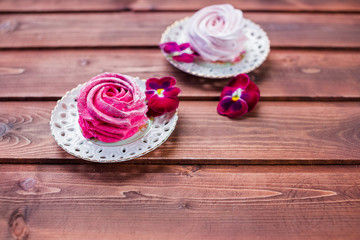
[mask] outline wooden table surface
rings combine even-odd
[[[261,89],[261,99],[255,110],[239,120],[231,120],[216,113],[219,94],[229,79],[213,80],[190,76],[174,68],[165,60],[157,47],[161,34],[167,26],[176,20],[192,14],[199,8],[221,2],[213,0],[177,0],[171,1],[149,0],[79,0],[75,1],[21,0],[0,0],[0,239],[129,239],[133,240],[212,239],[218,240],[253,239],[360,239],[360,105],[360,0],[331,0],[323,1],[301,0],[228,0],[236,7],[244,10],[245,17],[261,25],[268,34],[271,41],[271,52],[267,61],[250,75]],[[118,72],[144,78],[174,75],[182,91],[180,98],[179,121],[173,134],[160,148],[138,159],[119,164],[96,164],[77,159],[63,151],[55,142],[50,133],[49,123],[51,111],[60,97],[79,84],[104,71]]]

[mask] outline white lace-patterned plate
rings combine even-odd
[[[185,72],[196,76],[210,78],[226,78],[235,76],[241,73],[247,73],[252,71],[261,65],[266,59],[270,50],[270,41],[265,31],[261,27],[250,20],[244,19],[245,21],[244,32],[248,38],[245,44],[245,54],[242,60],[236,63],[213,63],[200,60],[196,60],[192,63],[188,63],[178,62],[174,60],[166,53],[162,51],[163,54],[170,63],[177,68]],[[186,24],[189,18],[188,17],[173,23],[173,24],[168,27],[162,35],[160,43],[171,42],[173,41],[179,44],[187,42],[186,38],[185,29]]]
[[[62,99],[58,101],[52,113],[50,124],[52,134],[59,146],[63,148],[67,152],[75,156],[89,161],[105,163],[116,162],[120,162],[136,158],[149,152],[160,146],[171,134],[175,128],[178,117],[177,112],[169,113],[163,115],[149,120],[146,126],[133,136],[125,140],[113,143],[107,143],[99,141],[86,139],[82,134],[78,121],[78,112],[76,100],[82,86],[82,84],[65,94]],[[136,78],[141,90],[145,91],[145,81]]]

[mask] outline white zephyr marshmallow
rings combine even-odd
[[[187,34],[188,40],[192,48],[206,61],[229,61],[234,62],[244,50],[244,44],[247,39],[243,32],[244,22],[242,10],[235,9],[231,4],[223,4],[221,5],[214,5],[203,8],[195,13],[189,20],[187,24]]]

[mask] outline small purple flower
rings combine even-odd
[[[182,53],[181,55],[173,56],[173,59],[176,61],[181,62],[190,63],[194,61],[194,54]]]
[[[191,48],[190,44],[188,43],[184,43],[179,45],[175,42],[167,42],[159,45],[160,49],[161,49],[166,53],[170,55],[176,61],[181,62],[190,63],[194,61],[194,56],[196,56],[196,55]],[[190,53],[186,53],[185,51],[192,52]]]
[[[260,92],[256,84],[252,82],[249,78],[247,74],[239,74],[229,82],[227,86],[223,90],[220,97],[220,101],[217,107],[218,114],[229,116],[227,117],[233,118],[241,116],[252,110],[260,99]]]
[[[169,54],[176,52],[180,52],[185,50],[186,49],[190,47],[190,44],[188,43],[186,43],[179,45],[175,42],[165,42],[167,43],[160,44],[159,47],[165,52]]]
[[[164,77],[160,79],[155,78],[151,78],[146,81],[146,90],[145,92],[149,110],[148,113],[149,116],[158,116],[163,114],[167,112],[171,112],[177,109],[179,104],[179,101],[177,97],[180,92],[179,88],[175,87],[176,81],[175,77]]]

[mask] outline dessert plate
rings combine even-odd
[[[209,62],[198,59],[191,63],[187,63],[175,61],[166,53],[162,51],[163,54],[170,63],[177,68],[185,72],[196,76],[208,78],[227,78],[235,76],[241,73],[247,73],[252,71],[261,65],[266,59],[270,50],[270,41],[265,31],[261,27],[250,20],[244,18],[245,24],[243,30],[248,39],[245,44],[245,52],[241,61],[234,63],[227,62],[225,63]],[[175,22],[166,29],[162,35],[160,43],[171,42],[176,42],[180,44],[187,42],[185,31],[185,27],[189,17]]]
[[[50,124],[51,132],[57,144],[70,154],[85,160],[102,163],[121,162],[139,157],[159,147],[171,134],[175,128],[178,117],[177,112],[168,113],[161,116],[150,119],[144,128],[143,128],[133,136],[131,138],[113,143],[107,143],[96,140],[87,139],[82,135],[80,127],[78,123],[78,112],[76,100],[82,86],[82,84],[67,93],[57,103],[52,113]],[[138,78],[136,78],[141,90],[145,92],[145,81]]]

